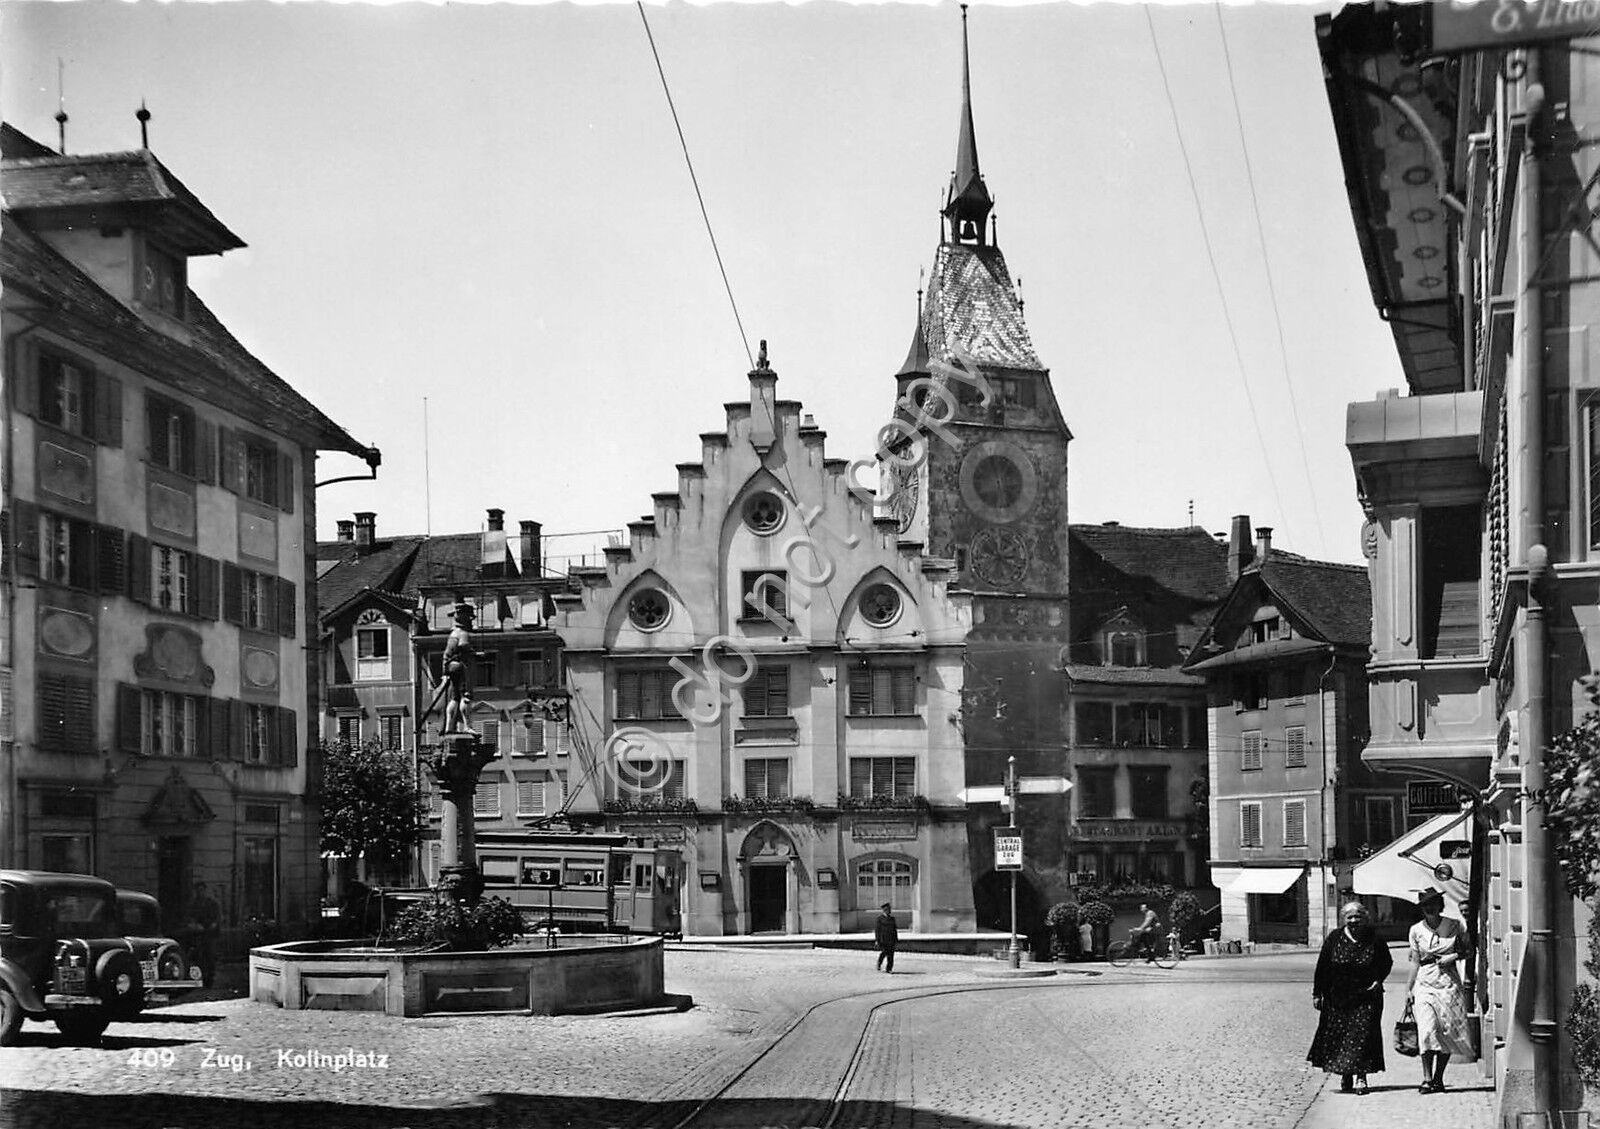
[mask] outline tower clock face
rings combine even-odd
[[[1030,457],[1020,446],[1003,440],[991,440],[976,445],[964,458],[960,467],[959,482],[962,501],[970,511],[988,521],[999,524],[1015,521],[1033,509],[1037,494],[1037,475]]]
[[[984,529],[974,536],[969,547],[969,558],[972,571],[979,580],[997,587],[1013,587],[1020,583],[1026,573],[1029,562],[1029,551],[1025,539],[1015,531],[1006,529]]]
[[[918,504],[918,491],[920,479],[917,469],[913,467],[896,466],[892,473],[889,509],[897,521],[898,532],[905,533],[911,525],[916,515]]]

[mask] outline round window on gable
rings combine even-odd
[[[764,535],[772,533],[782,525],[786,511],[784,503],[778,495],[768,490],[752,495],[744,504],[743,515],[746,525],[754,532]]]
[[[887,583],[877,583],[869,587],[864,593],[861,599],[861,607],[863,618],[873,627],[885,627],[893,623],[899,616],[902,604],[900,594],[897,588]]]
[[[670,604],[664,593],[657,589],[643,589],[629,600],[628,611],[629,619],[633,626],[642,631],[654,631],[665,625],[670,616]]]

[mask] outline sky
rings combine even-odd
[[[357,511],[375,511],[379,535],[477,531],[490,507],[544,523],[548,554],[589,552],[677,485],[675,464],[699,459],[699,433],[723,427],[725,402],[743,399],[757,340],[767,340],[781,398],[800,400],[826,432],[830,457],[870,457],[891,408],[954,159],[961,76],[961,18],[955,4],[669,4],[645,9],[748,343],[740,337],[639,11],[634,5],[6,2],[0,3],[0,115],[52,146],[63,92],[69,153],[136,149],[140,100],[151,110],[150,148],[248,247],[190,263],[190,285],[246,346],[357,439],[384,452],[378,479],[319,489],[319,538]],[[973,108],[982,170],[996,203],[999,243],[1022,290],[1030,330],[1071,430],[1069,521],[1164,527],[1226,528],[1235,513],[1274,528],[1274,545],[1320,559],[1359,561],[1361,516],[1343,433],[1346,404],[1404,384],[1391,336],[1374,311],[1356,243],[1316,50],[1312,5],[973,4],[970,15]],[[318,478],[365,472],[356,459],[325,455]]]

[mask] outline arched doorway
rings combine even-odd
[[[764,820],[751,829],[744,839],[738,856],[744,876],[744,905],[745,933],[794,932],[798,924],[797,887],[793,865],[797,857],[795,845],[787,832],[772,822]]]

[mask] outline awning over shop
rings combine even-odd
[[[1290,867],[1260,867],[1243,869],[1222,891],[1231,894],[1280,894],[1289,889],[1305,871],[1303,866]]]
[[[1470,859],[1442,857],[1442,844],[1470,843],[1472,834],[1471,810],[1438,815],[1410,830],[1371,856],[1356,864],[1352,872],[1352,888],[1356,894],[1380,895],[1412,901],[1420,888],[1435,887],[1443,891],[1448,899],[1458,902],[1467,900],[1470,880]],[[1435,868],[1448,867],[1449,877],[1441,877],[1445,872]]]

